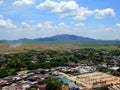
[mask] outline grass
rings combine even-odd
[[[84,42],[72,43],[68,42],[70,43],[64,43],[60,42],[62,43],[58,42],[60,43],[54,42],[56,43],[20,43],[19,45],[15,43],[0,43],[0,52],[1,54],[5,53],[5,54],[9,53],[13,53],[24,52],[26,49],[31,50],[31,49],[38,50],[49,50],[47,49],[56,50],[65,50],[74,49],[89,48],[104,49],[120,49],[120,48],[117,47],[115,43],[109,42]],[[16,45],[16,47],[13,46]]]

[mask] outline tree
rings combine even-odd
[[[0,71],[0,78],[1,78],[5,77],[9,75],[7,71],[8,70],[3,69],[1,70]]]
[[[38,90],[37,87],[29,87],[31,88],[26,88],[26,90]]]
[[[108,87],[109,86],[104,86],[97,89],[98,90],[109,90]]]
[[[47,84],[46,90],[61,90],[62,86],[62,82],[57,78],[49,78],[45,81]]]
[[[120,68],[116,71],[120,72]]]
[[[99,71],[104,72],[109,72],[110,70],[106,67],[100,67]]]

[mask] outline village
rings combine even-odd
[[[120,89],[120,85],[119,66],[120,56],[116,55],[116,52],[113,57],[109,56],[108,53],[110,53],[110,52],[102,50],[88,49],[84,49],[82,50],[78,50],[58,51],[51,50],[45,51],[29,51],[24,53],[21,53],[13,55],[14,54],[6,55],[1,55],[1,60],[5,60],[3,61],[9,65],[9,63],[14,56],[15,56],[18,61],[20,62],[20,60],[23,59],[25,60],[22,62],[24,64],[29,62],[30,66],[29,65],[23,68],[22,64],[21,66],[17,64],[15,68],[12,68],[15,66],[13,65],[10,67],[12,71],[8,71],[11,72],[17,68],[18,66],[18,70],[20,68],[15,74],[8,75],[4,77],[1,76],[0,82],[1,90],[32,90],[32,89],[29,88],[34,88],[33,90],[47,90],[48,82],[47,80],[56,78],[62,83],[60,87],[62,88],[57,90],[100,90],[98,89],[102,87],[105,88],[107,87],[108,90],[118,90]],[[94,54],[94,57],[98,57],[96,58],[99,62],[99,65],[95,60],[95,62],[91,60],[89,62],[85,59],[92,58],[88,56],[91,55]],[[107,58],[110,60],[108,61],[107,59],[106,61],[101,59],[100,57]],[[9,67],[5,65],[3,65],[1,66],[4,67]],[[84,61],[80,60],[79,61],[80,58],[84,59]],[[76,57],[78,58],[79,56],[79,59],[75,59]],[[12,64],[14,64],[18,62],[16,61],[16,62]],[[27,62],[25,61],[27,59],[28,60]],[[40,63],[38,66],[37,63]],[[58,55],[60,56],[58,59]],[[30,69],[26,69],[26,67],[28,68]],[[21,59],[17,59],[20,58],[22,58]],[[66,60],[66,61],[64,60],[65,58]],[[101,60],[101,61],[99,60],[100,58]],[[35,65],[36,67],[33,66]],[[28,59],[29,57],[29,61]],[[40,61],[39,59],[40,57]],[[71,57],[71,61],[70,59]]]
[[[3,90],[25,90],[30,87],[37,87],[38,89],[39,90],[47,90],[45,89],[47,85],[48,84],[42,83],[41,82],[41,81],[49,77],[63,77],[61,78],[60,78],[64,83],[62,87],[62,90],[88,90],[92,88],[96,88],[101,87],[105,85],[111,85],[111,84],[114,86],[110,86],[109,89],[110,90],[114,90],[112,89],[119,90],[120,88],[120,77],[113,76],[109,74],[104,73],[95,71],[91,72],[91,70],[89,70],[86,74],[78,75],[74,76],[70,74],[66,74],[66,72],[76,73],[80,73],[79,69],[78,69],[79,67],[69,69],[71,68],[67,67],[56,67],[58,68],[44,69],[40,69],[29,71],[22,71],[17,73],[19,74],[15,76],[11,76],[7,77],[0,81],[0,84],[4,86],[2,89]]]

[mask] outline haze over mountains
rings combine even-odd
[[[105,40],[98,40],[86,37],[79,36],[66,34],[62,34],[60,35],[54,35],[56,36],[42,38],[30,39],[25,38],[17,40],[0,40],[0,42],[87,42],[90,41],[88,42],[93,41],[105,41]],[[118,41],[120,40],[108,40],[110,41]],[[107,39],[106,42],[107,41],[108,41]]]

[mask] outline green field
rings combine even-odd
[[[0,43],[0,51],[1,55],[3,53],[14,53],[23,52],[27,50],[25,49],[29,50],[33,49],[38,50],[49,50],[47,49],[56,50],[65,50],[74,49],[89,48],[104,49],[120,49],[119,47],[120,43],[116,42],[79,42],[75,43],[75,42],[64,43],[60,42],[62,43],[54,42],[56,43]]]

